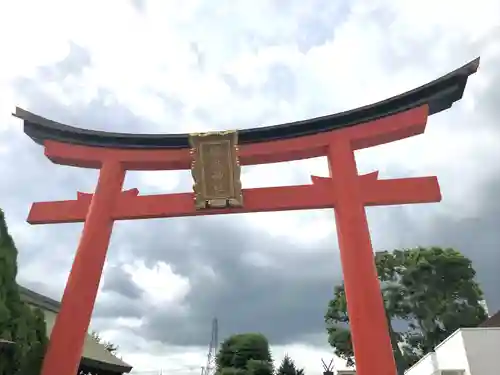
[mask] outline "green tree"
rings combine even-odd
[[[243,371],[247,374],[258,375],[271,375],[273,372],[273,365],[268,340],[262,334],[254,333],[245,333],[231,336],[222,343],[216,359],[217,371],[218,374],[227,374],[238,373]]]
[[[261,360],[249,359],[246,364],[247,372],[246,370],[247,375],[272,375],[273,373],[273,364],[266,360]]]
[[[276,375],[301,375],[305,374],[303,369],[298,369],[295,364],[293,360],[286,354],[281,363],[279,368],[277,370]]]
[[[436,247],[420,248],[375,253],[375,259],[387,316],[393,349],[399,373],[401,373],[441,342],[458,328],[476,326],[486,318],[486,313],[481,303],[484,295],[475,279],[476,273],[470,260],[454,249]],[[333,299],[329,302],[325,320],[330,343],[336,354],[347,360],[348,365],[353,366],[353,352],[344,285],[335,286]],[[399,321],[406,329],[398,331],[395,328],[394,321]]]
[[[32,327],[30,331],[29,343],[27,343],[28,349],[25,356],[25,359],[19,371],[19,375],[39,375],[43,361],[47,343],[46,325],[43,313],[40,309],[34,309],[30,317],[30,326]]]
[[[44,318],[43,313],[37,309],[32,309],[22,302],[16,280],[17,272],[17,260],[18,252],[11,236],[8,231],[3,211],[0,208],[0,338],[14,342],[14,349],[8,353],[2,353],[0,359],[0,375],[38,375],[47,343]]]
[[[232,367],[227,367],[223,368],[219,371],[216,373],[219,375],[247,375],[247,370],[245,369],[239,369]]]

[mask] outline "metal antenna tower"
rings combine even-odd
[[[212,321],[212,325],[211,338],[208,351],[207,358],[206,366],[202,368],[201,375],[214,375],[216,366],[216,357],[219,343],[218,340],[218,321],[216,317]]]
[[[325,362],[322,358],[321,360],[324,370],[323,375],[333,375],[333,371],[332,371],[335,367],[334,363],[334,359],[333,357],[327,366]]]

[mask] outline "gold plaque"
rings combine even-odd
[[[241,207],[243,204],[243,198],[240,178],[241,170],[238,158],[238,139],[236,131],[191,134],[189,137],[192,159],[191,170],[194,181],[193,187],[194,193],[195,209],[235,207]]]

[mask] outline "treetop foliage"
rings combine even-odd
[[[276,375],[301,375],[305,374],[303,369],[298,369],[295,364],[293,360],[286,354],[276,372]]]
[[[0,375],[39,375],[42,361],[47,343],[45,318],[42,311],[38,309],[32,309],[21,300],[18,285],[16,281],[17,271],[17,260],[18,252],[13,240],[9,233],[3,211],[0,208],[0,339],[14,342],[14,349],[0,353]]]
[[[263,366],[265,366],[272,371],[272,360],[268,342],[266,337],[259,333],[246,333],[231,336],[222,343],[216,359],[217,371],[220,372],[224,369],[231,368],[243,370],[257,371],[258,365],[250,360],[255,361],[261,361]],[[259,372],[263,369],[259,368]]]
[[[304,370],[297,368],[293,360],[286,354],[280,366],[275,373],[268,341],[264,335],[257,333],[245,333],[231,336],[224,341],[221,345],[216,359],[217,369],[217,375],[304,375]]]
[[[475,278],[476,273],[470,260],[454,249],[437,247],[425,248],[419,248],[380,252],[375,254],[375,260],[386,310],[395,357],[400,374],[425,354],[430,351],[458,328],[476,326],[487,318],[483,305],[483,293]],[[349,365],[353,365],[353,352],[345,292],[343,283],[334,288],[333,299],[329,302],[325,320],[330,343],[336,354],[347,360]]]

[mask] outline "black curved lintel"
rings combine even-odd
[[[277,125],[238,130],[239,144],[253,143],[304,136],[348,127],[385,117],[427,104],[431,115],[450,108],[457,101],[461,99],[469,76],[478,70],[480,58],[476,59],[450,73],[420,87],[397,96],[369,105],[352,110],[306,120]],[[14,115],[24,121],[24,132],[37,143],[42,144],[47,140],[98,147],[146,149],[189,148],[188,134],[142,134],[116,133],[91,130],[65,125],[39,116],[17,107]]]

